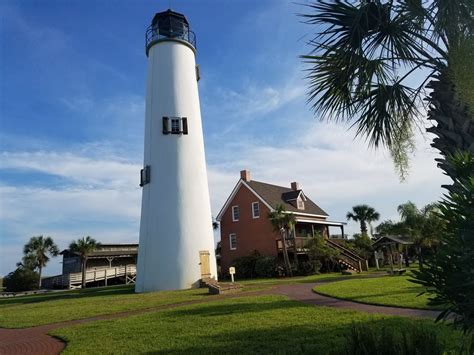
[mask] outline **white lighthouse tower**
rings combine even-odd
[[[145,292],[159,290],[183,289],[197,286],[202,277],[217,277],[211,214],[198,90],[199,71],[195,61],[196,51],[196,42],[194,33],[190,31],[188,22],[184,15],[168,10],[156,14],[146,33],[146,53],[148,57],[148,68],[145,123],[144,167],[141,173],[141,185],[143,189],[138,261],[137,269],[136,292]]]

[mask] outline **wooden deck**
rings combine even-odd
[[[123,277],[125,277],[126,284],[135,283],[136,273],[136,264],[116,267],[86,270],[86,284],[99,281],[103,281],[106,286],[108,280]],[[63,275],[59,275],[43,279],[42,283],[45,288],[63,288],[76,289],[82,287],[82,273],[72,273]]]

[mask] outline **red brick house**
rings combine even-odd
[[[306,196],[297,182],[292,182],[289,188],[251,180],[249,171],[243,170],[237,183],[218,215],[216,219],[220,222],[221,242],[221,250],[220,261],[222,273],[226,273],[228,269],[236,258],[248,255],[256,250],[262,255],[282,258],[282,243],[280,234],[274,231],[267,215],[273,211],[277,205],[283,205],[287,211],[294,214],[296,222],[289,243],[289,253],[305,255],[305,248],[306,240],[317,232],[321,233],[326,239],[329,245],[341,251],[341,262],[347,266],[360,271],[364,266],[361,258],[340,246],[334,240],[330,240],[329,227],[337,227],[341,234],[339,239],[344,238],[344,222],[327,221],[328,214]]]

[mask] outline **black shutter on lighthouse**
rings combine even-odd
[[[162,124],[162,130],[163,134],[169,134],[169,117],[163,117]]]
[[[182,131],[184,135],[187,135],[188,133],[188,128],[187,119],[188,118],[184,117],[182,119]]]

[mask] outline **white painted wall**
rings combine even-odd
[[[149,50],[146,107],[144,165],[151,166],[151,182],[143,187],[141,220],[137,271],[136,292],[183,289],[197,286],[201,275],[199,262],[199,250],[206,250],[210,252],[211,275],[217,278],[211,213],[198,90],[195,69],[195,53],[190,47],[177,41],[167,40],[153,45]],[[162,134],[162,120],[163,116],[187,117],[189,135]]]

